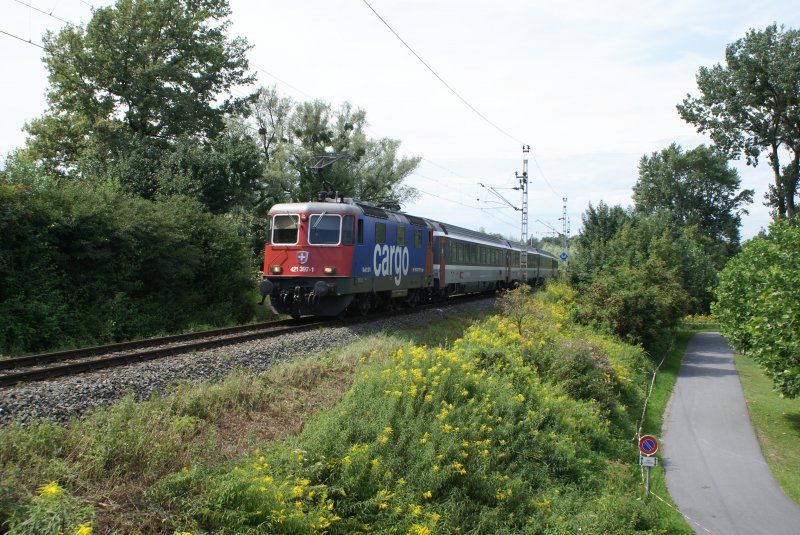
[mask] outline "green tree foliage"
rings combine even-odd
[[[800,309],[798,305],[800,282],[800,226],[794,221],[778,221],[771,225],[768,234],[757,236],[745,244],[741,253],[729,262],[720,275],[720,280],[712,310],[720,322],[725,335],[736,349],[753,357],[772,379],[779,392],[791,398],[800,396]]]
[[[629,212],[618,206],[610,207],[601,202],[596,209],[590,205],[583,217],[583,231],[574,239],[576,250],[571,268],[573,280],[580,284],[590,284],[608,275],[610,271],[621,266],[635,267],[640,266],[650,260],[657,260],[663,263],[667,269],[676,275],[688,298],[686,305],[690,312],[708,312],[712,297],[712,289],[716,282],[716,273],[728,257],[727,250],[721,252],[719,243],[713,241],[696,226],[684,226],[684,222],[671,211],[661,209],[650,214],[639,212]]]
[[[197,199],[213,213],[227,213],[238,207],[249,209],[255,204],[254,191],[258,188],[262,175],[262,165],[258,147],[251,138],[238,135],[234,132],[226,132],[210,142],[201,145],[188,138],[181,138],[176,144],[173,152],[165,156],[156,174],[156,180],[159,192],[166,195],[185,195]]]
[[[253,186],[263,173],[257,148],[249,136],[227,133],[226,116],[244,108],[246,99],[228,99],[219,103],[221,95],[236,85],[251,84],[253,77],[246,75],[248,44],[242,39],[227,38],[229,7],[227,0],[120,0],[113,6],[97,9],[86,28],[69,26],[45,37],[45,64],[49,73],[48,109],[44,116],[27,125],[29,155],[45,173],[99,183],[114,183],[149,200],[161,195],[183,194],[196,198],[217,214],[235,206],[248,208],[255,204]]]
[[[572,272],[579,282],[583,282],[591,280],[607,265],[613,262],[608,247],[609,241],[614,238],[624,225],[631,221],[631,215],[620,206],[609,206],[601,200],[596,208],[590,203],[588,208],[582,216],[582,232],[572,240],[577,252],[572,262]]]
[[[783,28],[773,24],[761,31],[753,30],[726,48],[725,66],[718,64],[711,68],[702,67],[696,77],[701,97],[688,96],[677,108],[684,120],[695,125],[699,131],[709,133],[715,144],[733,158],[745,157],[748,165],[756,165],[764,152],[775,177],[767,198],[768,203],[779,217],[794,217],[800,174],[800,49],[800,32]],[[789,156],[788,165],[781,166],[781,154]]]
[[[183,135],[213,138],[224,129],[224,114],[242,103],[231,99],[217,106],[218,97],[233,86],[250,83],[253,79],[246,75],[248,64],[245,54],[249,47],[244,39],[230,39],[225,35],[230,23],[224,19],[231,13],[227,0],[120,0],[113,6],[96,9],[87,27],[67,26],[57,34],[48,33],[45,37],[45,64],[49,73],[48,111],[43,118],[33,121],[28,127],[36,154],[67,170],[89,152],[95,157],[113,156],[124,150],[131,138],[144,138],[161,147]]]
[[[65,345],[106,342],[184,329],[192,324],[214,324],[248,319],[252,312],[247,244],[230,220],[207,213],[197,202],[178,196],[159,202],[151,202],[107,188],[78,183],[61,183],[56,187],[35,188],[6,180],[0,186],[0,352],[35,351]]]
[[[289,200],[304,201],[316,198],[319,192],[328,190],[337,191],[342,195],[368,201],[396,203],[408,202],[416,196],[416,191],[403,184],[404,179],[414,171],[420,161],[419,157],[400,157],[398,153],[400,142],[389,138],[369,139],[365,132],[367,123],[365,111],[346,103],[336,110],[329,104],[318,100],[296,104],[286,97],[280,97],[274,88],[261,88],[251,108],[251,116],[255,126],[252,130],[262,150],[262,155],[266,163],[264,199],[271,202]],[[319,164],[326,164],[321,173],[313,168]]]
[[[708,252],[718,259],[720,269],[727,258],[739,249],[739,228],[741,224],[741,215],[748,213],[742,206],[752,202],[753,190],[739,191],[740,179],[736,170],[729,167],[727,159],[722,154],[702,145],[685,152],[674,143],[663,150],[641,158],[639,166],[639,178],[633,189],[633,196],[636,212],[648,215],[667,209],[681,226],[696,228],[699,234],[708,237],[716,247]]]
[[[578,299],[577,316],[579,321],[589,324],[616,335],[628,342],[642,345],[652,353],[660,353],[668,348],[669,336],[685,313],[689,298],[682,286],[680,276],[663,261],[656,259],[650,259],[640,265],[622,265],[611,267],[600,277],[586,287]]]

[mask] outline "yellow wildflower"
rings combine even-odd
[[[77,529],[74,535],[91,535],[93,529],[90,524],[80,524]],[[188,534],[191,535],[191,533]]]
[[[431,499],[432,497],[432,493],[429,489],[428,491],[426,491],[422,494],[423,498],[427,499]]]
[[[413,524],[409,530],[407,534],[414,535],[431,535],[432,533],[430,529],[425,526],[417,524]]]
[[[45,485],[40,486],[37,490],[39,496],[53,496],[62,495],[63,491],[60,487],[56,481],[52,481]]]

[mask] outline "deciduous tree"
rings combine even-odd
[[[726,50],[725,65],[718,64],[710,68],[702,67],[697,75],[697,84],[700,91],[699,98],[688,95],[677,108],[684,120],[695,125],[700,132],[708,133],[716,145],[734,159],[744,156],[748,165],[756,166],[764,152],[774,175],[774,184],[770,185],[767,201],[778,217],[794,217],[796,213],[796,199],[800,173],[800,33],[796,30],[787,30],[774,24],[762,30],[750,30],[745,37],[729,45]],[[788,164],[782,165],[782,156],[788,156]]]
[[[249,47],[244,39],[227,37],[229,8],[228,0],[118,0],[115,5],[97,9],[86,28],[69,25],[56,34],[45,35],[45,64],[49,73],[48,110],[44,116],[27,125],[33,154],[66,174],[82,159],[106,160],[124,154],[131,145],[163,148],[184,135],[209,140],[223,131],[225,114],[243,104],[243,99],[228,99],[217,105],[219,97],[234,86],[251,83],[253,78],[247,74],[248,62],[245,55]]]
[[[753,191],[748,189],[739,191],[740,179],[736,170],[730,167],[725,156],[703,145],[684,153],[680,146],[674,143],[663,150],[641,158],[639,166],[639,178],[633,189],[633,196],[636,212],[647,215],[653,214],[660,210],[668,210],[681,226],[697,228],[700,234],[706,236],[726,250],[725,259],[738,250],[741,215],[747,213],[743,206],[752,202]]]

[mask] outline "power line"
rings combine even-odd
[[[508,138],[520,144],[525,144],[498,126],[481,113],[471,104],[457,92],[431,67],[419,56],[371,5],[366,0],[362,0],[365,4],[381,21],[403,44],[439,81],[469,108],[487,123]]]
[[[264,73],[286,86],[303,95],[310,99],[314,99],[315,98],[298,88],[288,83],[257,65],[252,64],[255,69]]]
[[[39,49],[44,49],[44,47],[43,46],[15,35],[2,30],[0,30],[0,33],[4,34],[36,47],[41,48]]]
[[[52,12],[49,13],[47,12],[20,0],[13,0],[16,2],[38,12],[45,15],[49,16],[66,24],[74,25],[69,21],[65,20],[52,14]]]
[[[563,198],[563,195],[555,190],[547,178],[538,162],[533,154],[531,152],[531,156],[536,166],[545,182],[550,190],[556,195]]]

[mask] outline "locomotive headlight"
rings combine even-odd
[[[270,269],[271,273],[276,274],[281,274],[282,272],[282,266],[278,265],[274,265],[270,267]]]
[[[336,272],[336,268],[333,266],[326,266],[323,271],[324,271],[325,274],[330,275],[335,273]]]

